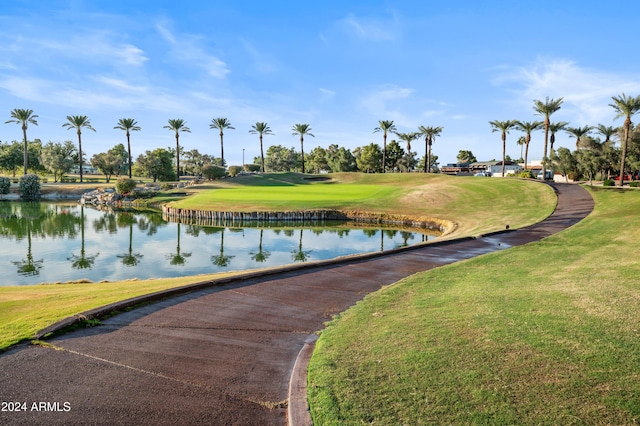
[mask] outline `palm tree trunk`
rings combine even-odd
[[[261,162],[261,169],[262,173],[265,173],[264,157],[263,148],[263,140],[262,135],[261,133],[259,137],[260,143]]]
[[[179,135],[177,131],[176,132],[176,155],[177,173],[177,177],[178,183],[180,180],[180,163],[179,144]]]
[[[627,148],[630,126],[631,122],[629,116],[625,121],[624,125],[625,131],[624,140],[622,144],[621,162],[619,179],[620,181],[619,186],[623,188],[624,182],[624,171],[626,158]]]
[[[302,168],[302,172],[304,175],[305,171],[305,167],[304,154],[303,141],[303,137],[301,133],[300,139],[301,147],[301,152]]]
[[[24,170],[24,174],[25,176],[28,172],[28,144],[26,130],[26,126],[24,125],[22,126],[24,141],[24,148],[23,146],[24,154],[23,160]]]
[[[224,155],[223,136],[223,132],[221,130],[219,136],[220,134],[221,152],[221,166],[225,168]]]
[[[550,123],[548,117],[545,118],[544,127],[545,131],[544,140],[544,148],[543,155],[542,168],[542,172],[543,180],[545,179],[546,175],[546,168],[545,163],[547,156],[547,149],[548,139],[549,127]]]
[[[382,162],[382,173],[386,173],[386,144],[387,136],[386,129],[383,135],[383,143]]]
[[[83,181],[83,158],[81,140],[81,133],[80,129],[78,129],[77,134],[78,134],[79,146],[79,167],[80,183],[84,182]]]
[[[130,139],[130,135],[128,131],[127,131],[126,135],[127,139],[128,159],[128,165],[129,179],[133,178],[132,177],[132,160],[131,156]]]
[[[505,177],[505,164],[506,144],[506,134],[507,133],[503,132],[502,137],[503,148],[502,159],[502,177]]]

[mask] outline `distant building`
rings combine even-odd
[[[93,167],[89,165],[83,165],[83,174],[97,174],[99,173],[98,169]],[[70,173],[75,174],[79,174],[80,169],[78,165],[74,165],[72,168]]]
[[[442,173],[461,176],[471,176],[479,173],[490,176],[501,177],[502,173],[502,161],[486,161],[488,162],[460,163],[447,164],[446,166],[441,167]],[[507,161],[505,164],[505,175],[514,174],[518,173],[523,170],[520,165],[514,162]]]

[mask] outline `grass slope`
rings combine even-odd
[[[287,209],[315,206],[322,208],[334,208],[345,207],[366,211],[399,213],[420,216],[425,215],[453,220],[459,224],[456,236],[504,228],[505,215],[513,228],[539,221],[552,212],[554,201],[553,192],[544,185],[509,179],[459,178],[418,174],[385,175],[339,174],[329,181],[308,180],[297,174],[266,174],[226,180],[220,183],[204,185],[191,190],[194,194],[180,202],[180,207],[230,210],[230,205],[235,210],[241,202],[249,210],[273,208],[274,204],[269,201],[275,198]],[[30,337],[37,331],[65,317],[121,300],[165,289],[214,278],[197,276],[174,279],[12,287],[0,287],[0,349]]]
[[[288,211],[310,209],[333,209],[347,211],[364,211],[383,214],[401,214],[417,217],[426,217],[455,222],[458,226],[455,236],[472,235],[503,229],[508,223],[512,229],[540,221],[552,212],[555,204],[555,196],[549,187],[532,182],[513,179],[494,179],[426,174],[383,174],[340,173],[323,176],[326,180],[310,180],[293,173],[244,176],[193,188],[191,196],[170,204],[174,207],[198,210],[242,211],[261,210]]]
[[[335,320],[323,331],[309,366],[309,396],[315,425],[384,424],[637,424],[640,419],[640,271],[635,253],[640,249],[640,229],[637,225],[640,206],[640,192],[631,191],[601,190],[593,192],[597,207],[590,217],[567,231],[538,242],[415,275],[370,296]]]

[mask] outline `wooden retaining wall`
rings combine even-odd
[[[170,207],[163,205],[162,209],[163,219],[169,221],[176,221],[203,226],[220,226],[245,227],[247,223],[266,222],[319,222],[333,220],[349,221],[363,223],[372,223],[403,226],[438,231],[445,235],[451,232],[457,227],[453,222],[439,219],[427,218],[418,218],[401,215],[377,214],[355,211],[322,210],[239,212],[183,209]]]

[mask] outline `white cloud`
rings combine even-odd
[[[358,39],[375,42],[382,41],[392,41],[398,38],[400,31],[400,26],[398,17],[393,13],[390,19],[375,19],[359,17],[350,14],[345,18],[341,20],[337,23],[349,34],[355,35]]]
[[[190,66],[202,69],[208,74],[213,77],[222,79],[230,72],[226,63],[215,56],[210,54],[201,45],[201,38],[187,34],[181,34],[177,36],[168,28],[166,24],[158,23],[155,28],[161,35],[172,47],[171,54],[177,59],[186,67]]]
[[[562,108],[563,114],[573,116],[568,119],[576,125],[604,123],[610,122],[614,116],[613,109],[609,106],[612,97],[624,93],[635,95],[640,93],[640,80],[635,76],[629,76],[606,71],[598,71],[582,67],[572,61],[561,59],[537,58],[534,63],[524,67],[510,68],[503,68],[499,76],[493,82],[498,85],[515,84],[513,91],[518,97],[517,102],[531,106],[534,99],[544,99],[548,96],[555,99],[563,97],[564,101]]]

